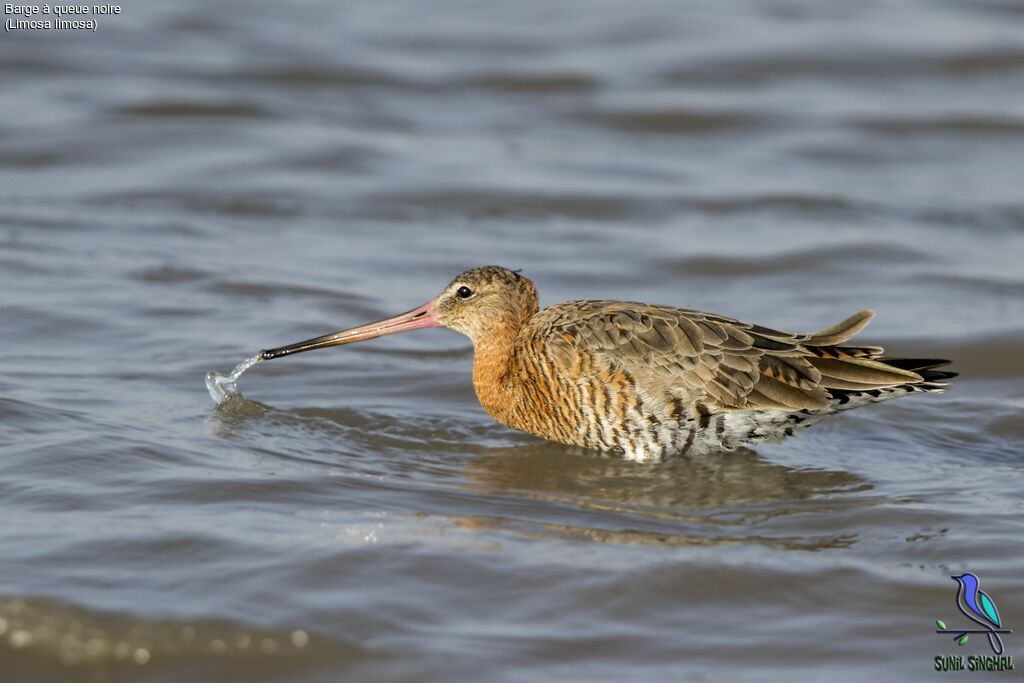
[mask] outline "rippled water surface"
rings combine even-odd
[[[0,666],[4,681],[883,680],[929,677],[935,654],[985,654],[984,639],[961,648],[934,632],[936,619],[955,620],[953,573],[976,571],[1010,627],[1024,633],[1022,449],[1024,438],[1024,14],[1016,1],[589,3],[180,2],[133,2],[92,33],[5,32],[0,47],[0,333]],[[782,444],[716,457],[641,465],[549,444],[497,426],[472,395],[470,343],[451,331],[427,331],[255,365],[239,382],[247,398],[214,408],[202,383],[208,369],[225,372],[257,351],[407,310],[431,297],[459,270],[488,262],[521,269],[539,285],[543,304],[596,296],[683,305],[799,331],[818,330],[865,306],[879,314],[863,338],[900,355],[951,357],[962,374],[951,391],[857,410]],[[1017,634],[1006,636],[1007,654],[1024,653]]]

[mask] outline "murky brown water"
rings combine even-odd
[[[135,2],[93,34],[6,32],[0,45],[0,276],[0,669],[3,681],[670,680],[909,680],[930,675],[935,654],[984,654],[984,640],[961,648],[934,633],[935,618],[954,619],[952,572],[976,571],[1010,627],[1024,633],[1024,382],[1024,15],[1015,1],[603,3],[209,3]],[[525,269],[548,303],[579,297],[611,297],[699,307],[788,329],[819,329],[864,306],[879,313],[864,339],[900,354],[952,357],[963,374],[952,391],[855,411],[785,444],[717,458],[639,465],[543,443],[493,424],[472,396],[469,342],[452,332],[430,331],[258,365],[240,380],[249,402],[214,410],[202,382],[208,369],[226,371],[254,352],[418,306],[463,268],[487,262]],[[1024,652],[1017,634],[1006,636],[1007,653]]]

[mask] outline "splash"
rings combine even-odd
[[[233,396],[241,396],[236,384],[240,376],[249,368],[261,360],[260,355],[256,355],[239,363],[229,375],[223,375],[215,371],[208,372],[206,376],[206,386],[214,402],[219,405]]]

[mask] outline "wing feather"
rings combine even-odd
[[[573,301],[546,309],[535,315],[521,333],[543,343],[568,374],[581,365],[575,362],[582,353],[588,357],[589,376],[572,378],[580,382],[607,370],[627,371],[644,394],[692,402],[701,401],[716,409],[772,408],[813,409],[826,407],[829,399],[828,389],[868,389],[922,380],[918,373],[885,364],[878,347],[834,347],[860,330],[870,321],[872,313],[865,310],[831,327],[810,335],[792,334],[694,310],[616,301]]]

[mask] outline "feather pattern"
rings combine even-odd
[[[593,357],[592,373],[616,369],[628,372],[647,393],[680,396],[689,401],[701,400],[718,409],[766,408],[822,408],[827,402],[827,389],[871,389],[922,380],[916,373],[875,360],[882,351],[877,347],[854,347],[848,352],[819,345],[844,340],[864,327],[873,315],[866,310],[813,335],[792,334],[720,316],[687,309],[610,301],[573,301],[538,312],[520,334],[537,343],[554,347],[553,357],[560,358],[583,352]]]
[[[579,388],[583,397],[602,397],[570,413],[584,415],[584,422],[566,426],[566,432],[579,432],[578,444],[660,454],[670,452],[673,441],[650,427],[675,421],[674,431],[692,429],[718,448],[785,434],[841,409],[911,393],[906,387],[925,384],[913,361],[888,364],[879,346],[839,346],[865,327],[874,314],[866,310],[813,334],[795,334],[691,309],[602,300],[579,300],[553,306],[535,313],[519,332],[513,347],[512,363],[527,366],[544,361],[561,383]],[[740,422],[749,428],[727,440],[725,432]],[[724,414],[716,439],[710,417]],[[622,434],[645,433],[647,438],[636,444]],[[609,421],[623,421],[632,426],[618,431]],[[938,390],[942,385],[930,382],[922,390]],[[538,427],[518,423],[519,427],[538,433]],[[611,395],[596,388],[612,386]]]

